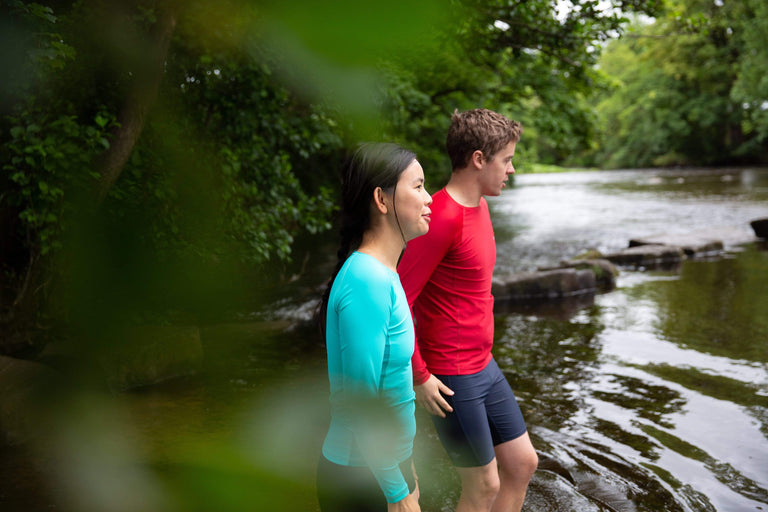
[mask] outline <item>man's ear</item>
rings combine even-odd
[[[381,187],[375,187],[373,194],[373,201],[376,208],[379,212],[383,214],[387,214],[387,206],[385,203],[385,199],[386,195]]]
[[[479,170],[482,169],[485,159],[483,152],[479,150],[475,150],[472,154],[471,158],[471,162],[473,166]]]

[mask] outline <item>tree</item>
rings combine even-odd
[[[759,53],[755,29],[765,23],[765,9],[760,2],[722,3],[687,0],[670,4],[665,14],[649,25],[637,24],[629,37],[611,43],[601,59],[600,68],[615,80],[617,87],[603,96],[597,107],[604,124],[596,163],[610,167],[636,167],[673,164],[706,165],[766,160],[765,113],[768,109],[761,100],[761,82],[756,74],[761,67],[765,71],[765,59],[759,62],[754,59]]]
[[[497,110],[523,122],[525,131],[518,152],[518,162],[537,161],[560,163],[572,161],[591,146],[593,135],[593,115],[587,100],[601,83],[602,76],[593,69],[600,52],[600,43],[620,34],[628,15],[634,12],[652,15],[659,12],[661,1],[576,1],[569,9],[559,12],[555,3],[543,0],[527,1],[474,0],[454,3],[453,19],[457,20],[442,37],[439,53],[432,55],[426,67],[417,68],[406,59],[397,63],[389,90],[390,133],[399,139],[415,142],[429,179],[434,183],[442,182],[450,170],[443,154],[444,137],[452,110],[483,107]]]
[[[232,0],[217,2],[97,0],[90,2],[27,2],[11,0],[0,24],[12,28],[2,36],[23,50],[24,60],[4,56],[22,79],[3,84],[0,118],[0,159],[3,169],[0,239],[4,247],[2,309],[3,332],[16,333],[3,339],[0,353],[39,349],[39,336],[61,319],[120,323],[176,314],[197,315],[208,309],[219,311],[246,293],[241,275],[254,266],[264,276],[276,273],[269,267],[289,259],[294,236],[330,229],[334,205],[332,190],[345,148],[373,135],[375,106],[367,86],[377,81],[370,62],[414,45],[425,33],[417,31],[435,12],[435,3],[375,2],[353,8],[343,1],[323,5],[323,13],[334,15],[320,28],[316,22],[320,6]]]

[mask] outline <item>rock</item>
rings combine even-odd
[[[603,257],[601,252],[596,249],[589,249],[584,252],[574,257],[573,260],[601,259]]]
[[[604,258],[617,265],[637,268],[641,267],[648,268],[655,268],[679,264],[686,256],[682,248],[676,246],[662,245],[642,245],[632,247],[616,252],[605,255]]]
[[[107,383],[112,390],[123,390],[150,385],[174,378],[196,374],[202,362],[203,354],[199,328],[191,326],[138,326],[127,329],[121,333],[115,350],[111,351],[101,359]]]
[[[768,239],[768,218],[761,218],[750,221],[750,225],[754,231],[757,237],[763,239]]]
[[[35,362],[0,356],[0,412],[0,443],[14,445],[24,443],[35,437],[40,420],[34,405],[38,402],[36,394],[42,385],[56,378],[56,373],[45,365]]]
[[[694,234],[689,234],[685,235],[660,235],[639,239],[631,239],[629,242],[629,248],[650,245],[662,245],[674,247],[679,247],[687,256],[691,257],[699,255],[709,255],[719,253],[723,251],[724,245],[721,240],[708,237],[706,235]]]
[[[581,270],[591,270],[595,275],[597,286],[600,291],[613,291],[616,287],[616,278],[619,272],[616,266],[610,261],[600,256],[599,257],[586,259],[576,259],[561,262],[559,267],[543,267],[539,269],[543,271],[552,270],[559,268],[573,268]]]
[[[515,274],[505,277],[494,277],[492,291],[494,298],[498,301],[519,301],[533,299],[554,299],[582,294],[596,293],[597,287],[595,275],[592,270],[580,270],[573,268],[562,268],[553,270]]]
[[[580,512],[606,512],[613,510],[584,496],[573,484],[560,476],[545,469],[537,470],[529,484],[524,506],[522,512],[535,511],[562,512],[571,512],[576,510]]]

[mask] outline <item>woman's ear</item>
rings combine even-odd
[[[386,215],[388,210],[385,201],[386,194],[381,187],[375,187],[373,194],[373,202],[377,210],[381,213]]]
[[[471,162],[475,168],[479,170],[482,169],[485,158],[482,151],[476,149],[472,154],[471,158]]]

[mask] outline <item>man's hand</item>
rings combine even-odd
[[[433,374],[423,383],[414,387],[417,403],[431,414],[445,418],[447,412],[453,412],[452,408],[445,399],[442,394],[451,396],[455,393],[438,379]]]

